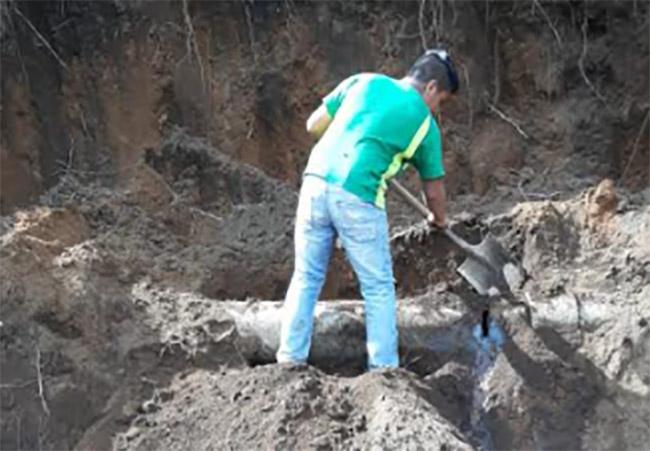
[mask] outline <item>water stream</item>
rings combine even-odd
[[[485,312],[481,323],[474,326],[472,331],[474,355],[474,362],[472,370],[472,378],[474,382],[470,420],[473,438],[479,450],[484,451],[494,451],[491,434],[486,422],[486,400],[487,386],[492,375],[492,370],[505,341],[506,337],[505,333],[501,326]]]

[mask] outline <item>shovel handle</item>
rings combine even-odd
[[[398,193],[407,203],[421,214],[425,219],[429,219],[432,215],[431,211],[402,185],[396,180],[392,179],[388,181],[392,187],[393,186]]]
[[[421,214],[428,220],[432,214],[429,209],[412,194],[402,185],[396,180],[392,179],[388,182],[407,203]],[[471,245],[457,235],[448,227],[441,230],[444,234],[460,248],[468,254],[474,257],[476,253]]]

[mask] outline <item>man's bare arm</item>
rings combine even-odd
[[[446,227],[446,195],[443,178],[431,181],[423,181],[423,188],[429,210],[433,212],[434,217],[433,224],[438,227],[442,228]]]
[[[321,104],[310,116],[307,121],[306,126],[308,132],[317,138],[320,138],[325,132],[332,121],[332,119],[329,114],[324,104]]]

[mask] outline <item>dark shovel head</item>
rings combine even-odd
[[[472,286],[480,295],[489,295],[505,293],[510,290],[510,281],[506,279],[506,275],[504,271],[506,267],[511,271],[514,266],[507,253],[494,237],[488,234],[480,244],[471,246],[475,256],[468,256],[458,269],[458,271]]]

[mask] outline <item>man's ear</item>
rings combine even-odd
[[[430,80],[425,86],[425,93],[430,96],[434,95],[436,94],[438,90],[437,81],[435,80]]]

